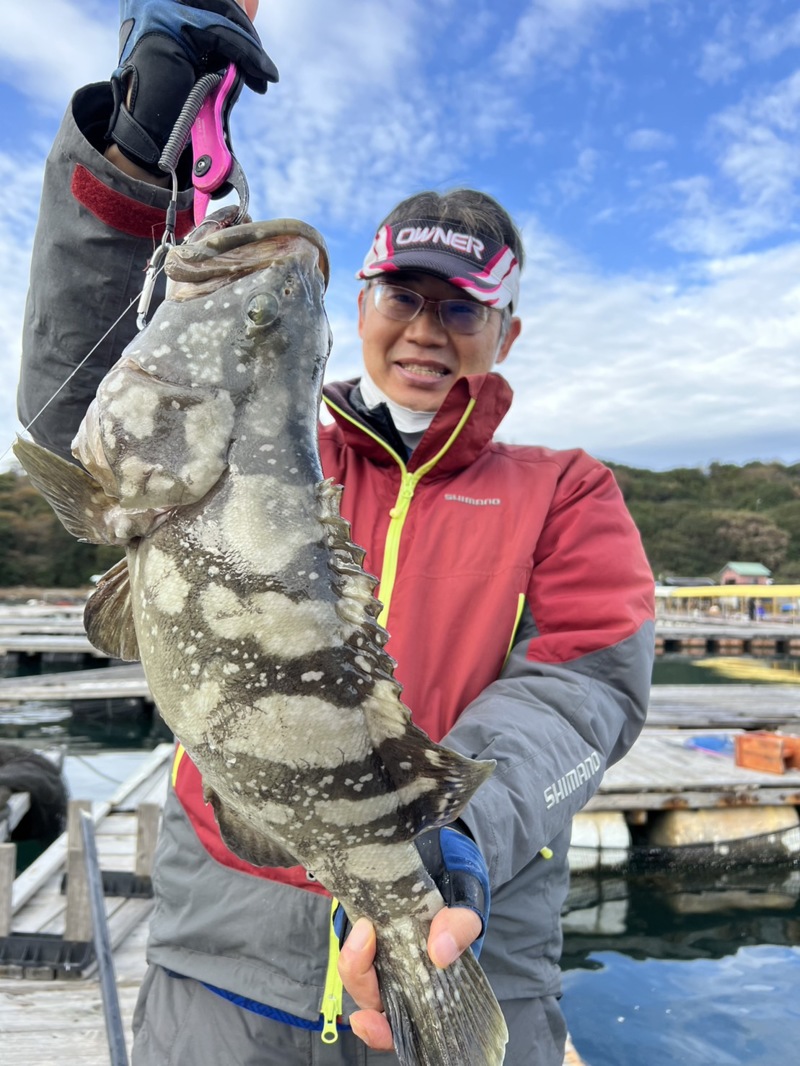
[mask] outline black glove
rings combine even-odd
[[[480,917],[482,924],[481,934],[471,946],[474,956],[478,957],[483,944],[490,910],[490,890],[488,870],[481,851],[469,835],[456,826],[448,826],[441,829],[430,830],[417,837],[415,842],[422,860],[448,907],[461,906],[471,909]]]
[[[234,63],[248,86],[258,93],[265,93],[269,83],[278,81],[278,71],[264,50],[252,23],[234,0],[120,0],[120,61],[111,78],[114,106],[106,138],[115,142],[126,157],[154,174],[159,174],[158,161],[191,89],[202,74],[223,69],[230,63]],[[238,95],[240,87],[229,96],[225,120]],[[130,88],[130,103],[126,102]]]

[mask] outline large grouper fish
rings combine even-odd
[[[410,721],[377,618],[376,580],[363,571],[364,552],[350,541],[350,525],[339,515],[340,488],[322,476],[317,440],[318,409],[330,337],[323,301],[328,269],[324,241],[312,227],[291,219],[222,228],[169,251],[167,298],[103,380],[72,447],[83,468],[19,438],[14,453],[71,534],[90,542],[123,545],[127,556],[106,574],[87,603],[85,621],[90,641],[115,658],[140,659],[159,711],[202,774],[206,799],[213,805],[224,841],[238,856],[259,866],[304,866],[342,903],[352,921],[364,915],[376,925],[378,978],[400,1061],[407,1066],[493,1066],[502,1062],[507,1033],[497,1001],[471,950],[445,970],[432,965],[425,947],[430,921],[444,904],[413,843],[419,833],[453,821],[494,767],[438,746]]]

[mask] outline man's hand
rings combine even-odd
[[[350,1016],[350,1023],[356,1035],[374,1050],[391,1050],[394,1046],[389,1022],[383,1014],[377,975],[374,966],[376,939],[374,928],[367,919],[361,918],[356,922],[341,951],[339,961],[339,971],[346,989],[361,1009]],[[483,924],[479,915],[474,911],[465,907],[445,907],[434,917],[428,940],[428,954],[437,967],[444,968],[452,963],[481,935]]]
[[[490,887],[487,867],[480,850],[463,825],[458,824],[425,832],[416,839],[417,849],[426,868],[440,892],[446,906],[434,916],[428,938],[428,953],[435,966],[442,969],[450,965],[471,945],[477,957],[481,948],[490,909]],[[374,928],[368,920],[362,918],[356,922],[340,953],[339,971],[346,989],[361,1009],[349,1018],[354,1031],[367,1045],[376,1050],[389,1050],[394,1046],[389,1024],[383,1013],[377,974],[374,966],[376,939]]]

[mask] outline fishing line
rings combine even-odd
[[[23,429],[23,432],[28,432],[34,423],[72,379],[82,368],[106,338],[116,327],[124,317],[139,300],[141,294],[137,294],[129,304],[84,357],[74,368]],[[13,443],[8,445],[4,452],[0,456],[0,463],[7,456],[13,447]]]
[[[74,368],[27,424],[23,428],[23,432],[29,432],[30,428],[77,373],[81,370],[97,349],[128,313],[140,302],[145,291],[146,285],[133,298],[116,319],[108,328],[84,357]],[[151,281],[153,282],[164,269],[163,261],[152,274]],[[12,441],[0,455],[0,464],[13,448]],[[184,238],[182,243],[187,242],[196,232],[201,227],[195,226]],[[209,220],[204,220],[203,225],[207,225]]]

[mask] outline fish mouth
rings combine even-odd
[[[194,238],[170,249],[164,268],[175,289],[180,290],[180,283],[188,283],[194,286],[205,283],[208,291],[259,270],[306,242],[315,248],[318,254],[317,263],[326,289],[330,272],[328,252],[323,236],[312,226],[300,220],[284,218],[257,222],[250,222],[195,234]],[[181,299],[180,291],[172,291],[170,297]]]

